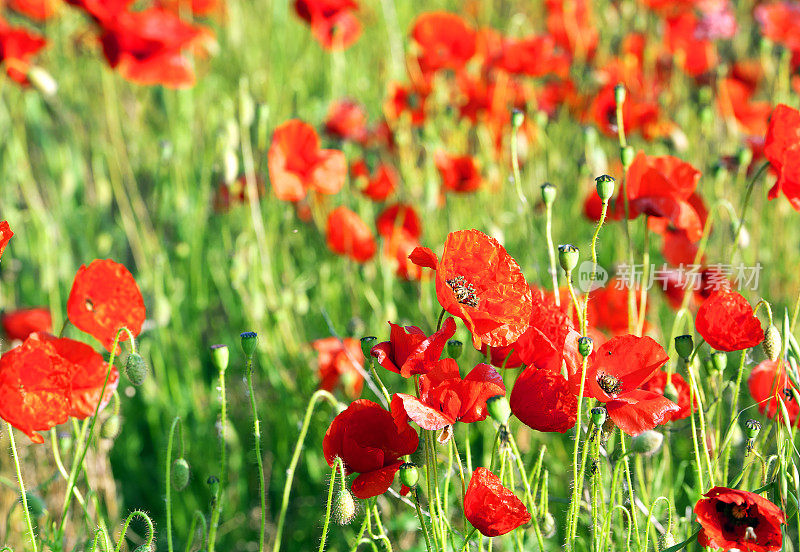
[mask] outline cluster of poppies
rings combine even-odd
[[[107,404],[116,390],[119,380],[118,370],[89,345],[70,338],[51,335],[52,323],[49,311],[41,307],[3,313],[2,324],[6,337],[13,346],[0,355],[0,417],[30,437],[33,442],[42,443],[43,439],[39,433],[67,421],[68,417],[83,419],[93,415]],[[119,343],[139,334],[145,318],[145,308],[143,298],[131,273],[121,264],[106,258],[81,267],[76,274],[65,309],[70,324],[98,340],[109,351],[119,354]],[[0,257],[13,234],[7,222],[0,223]]]
[[[192,52],[202,54],[213,35],[210,29],[187,22],[178,14],[189,12],[196,16],[206,16],[220,11],[222,4],[217,0],[156,0],[151,6],[141,10],[131,10],[133,0],[64,0],[83,11],[93,22],[103,54],[110,66],[115,69],[127,80],[142,85],[162,85],[172,88],[181,88],[193,85],[195,81],[195,71],[187,53]],[[24,85],[30,84],[31,58],[47,45],[46,38],[28,30],[27,26],[10,26],[0,12],[0,60],[10,78]],[[62,0],[12,0],[7,3],[10,11],[36,22],[43,22],[56,17],[62,6]]]

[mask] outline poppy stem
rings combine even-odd
[[[512,125],[511,145],[512,169],[517,196],[524,209],[528,207],[528,201],[523,192],[522,189],[518,150],[518,126],[513,124]]]
[[[553,210],[552,202],[545,202],[545,213],[546,217],[545,230],[547,244],[548,248],[549,270],[552,280],[554,300],[557,307],[560,307],[560,297],[558,281],[558,272],[556,266],[556,261],[554,244],[552,236],[552,216]]]
[[[261,452],[261,440],[260,423],[254,391],[253,380],[253,370],[252,355],[248,355],[246,368],[248,389],[250,397],[251,406],[253,417],[254,431],[255,451],[259,475],[259,486],[261,517],[260,523],[259,542],[259,552],[263,552],[264,548],[266,521],[266,506],[265,481],[262,457]]]
[[[640,292],[639,307],[636,330],[636,335],[641,337],[644,327],[647,302],[647,294],[650,283],[650,234],[648,222],[650,217],[646,215],[644,218],[644,240],[642,262],[642,279]]]
[[[441,324],[442,326],[443,319],[446,313],[446,311],[443,307],[438,318],[436,328],[436,332],[438,332],[441,328]]]
[[[13,459],[20,491],[21,500],[23,508],[23,512],[27,527],[33,552],[37,552],[36,536],[28,507],[27,498],[27,494],[25,488],[15,441],[11,424],[6,421],[6,426],[9,436]]]
[[[176,416],[173,420],[170,430],[167,444],[165,476],[166,488],[165,496],[166,498],[166,526],[168,549],[169,552],[173,552],[172,523],[171,479],[172,453],[174,435],[177,427],[180,432],[180,417]],[[181,444],[183,441],[181,431]]]
[[[336,485],[336,481],[337,471],[341,462],[341,459],[337,457],[334,462],[331,470],[331,474],[327,499],[327,503],[320,545],[319,552],[323,552],[325,548],[330,521],[334,488]],[[347,482],[343,481],[343,485]]]
[[[223,489],[226,482],[227,465],[226,458],[226,434],[227,412],[226,398],[225,373],[227,366],[227,362],[219,367],[219,384],[221,408],[220,417],[220,471],[219,484],[212,499],[212,507],[208,538],[208,552],[214,552],[216,542],[216,538],[222,506]]]
[[[738,415],[738,405],[741,383],[743,376],[744,367],[747,354],[747,349],[741,350],[741,355],[739,365],[737,369],[737,374],[733,390],[731,410],[731,424]],[[727,480],[729,463],[732,446],[729,443],[722,452],[723,459],[722,462],[722,480],[723,482]]]
[[[739,249],[739,238],[744,225],[745,216],[747,211],[754,186],[759,177],[763,174],[770,165],[768,161],[762,164],[747,184],[746,190],[741,209],[740,208],[741,214],[739,218],[733,240],[733,247],[730,258],[729,264],[733,264],[734,258]]]
[[[374,357],[370,357],[367,361],[369,365],[372,374],[380,389],[384,399],[385,399],[387,408],[391,405],[391,398],[389,393],[378,374],[376,368],[375,369],[376,360]]]
[[[477,529],[473,527],[473,529],[467,535],[464,540],[464,543],[461,549],[461,552],[465,552],[468,550],[469,544],[470,541],[474,534],[476,533]]]
[[[586,290],[586,294],[584,299],[583,314],[583,321],[588,329],[588,313],[589,293],[591,290],[591,284],[594,280],[597,270],[598,263],[596,246],[601,228],[603,225],[607,214],[608,206],[608,200],[603,198],[602,202],[601,213],[592,238],[590,247],[592,264],[592,272],[590,276],[590,287]],[[585,336],[586,331],[585,327],[582,332]]]
[[[426,545],[428,552],[433,552],[431,546],[430,538],[427,526],[424,519],[421,509],[418,495],[418,491],[415,486],[412,490],[417,515],[419,519],[422,531],[425,539]]]
[[[625,437],[624,433],[620,433],[620,444],[623,457],[623,466],[626,479],[630,505],[630,510],[629,514],[631,519],[632,531],[636,539],[637,550],[641,550],[641,543],[637,518],[635,510],[635,500],[629,460],[626,456],[627,451],[626,450]],[[628,543],[630,543],[630,528],[629,526]]]
[[[148,527],[147,536],[144,543],[138,548],[145,550],[151,550],[155,534],[154,525],[148,514],[141,510],[135,510],[129,514],[123,525],[120,537],[115,548],[115,552],[120,552],[129,526],[134,517],[138,517],[142,519]]]
[[[525,489],[529,510],[532,515],[534,524],[534,531],[540,551],[545,551],[543,539],[540,527],[540,517],[537,506],[534,501],[534,497],[521,455],[512,433],[508,431],[509,441],[516,464]],[[541,467],[540,462],[537,467]]]

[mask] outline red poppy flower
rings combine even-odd
[[[796,65],[796,61],[800,47],[800,9],[796,2],[784,1],[757,5],[754,11],[754,16],[761,28],[761,33],[767,38],[785,47],[793,53],[793,64]]]
[[[419,379],[419,398],[403,393],[397,393],[392,397],[391,411],[396,420],[403,424],[408,417],[424,429],[431,430],[443,429],[458,422],[471,423],[484,420],[488,414],[486,404],[487,399],[499,395],[505,395],[505,387],[502,379],[495,369],[487,364],[478,364],[462,380],[457,362],[450,357],[438,361],[425,373]],[[440,439],[445,443],[452,433],[446,431]]]
[[[414,453],[417,449],[420,440],[415,430],[407,423],[396,423],[391,414],[376,403],[363,399],[354,402],[334,419],[327,431],[323,441],[323,453],[329,465],[333,466],[336,456],[343,460],[347,472],[360,474],[353,482],[351,488],[357,498],[364,499],[382,494],[390,487],[401,464],[400,457]]]
[[[670,419],[674,412],[679,411],[679,406],[658,393],[640,389],[669,358],[663,348],[650,338],[625,335],[612,338],[591,354],[586,377],[586,395],[605,403],[609,418],[623,431],[631,435],[638,434]]]
[[[478,348],[481,342],[491,346],[505,346],[517,340],[527,328],[532,307],[531,292],[517,263],[495,239],[473,229],[454,232],[447,235],[441,262],[429,248],[419,247],[409,256],[415,264],[436,270],[436,291],[439,302],[447,312],[462,319],[472,334],[474,347]]]
[[[695,323],[696,330],[711,347],[719,351],[735,351],[754,347],[763,341],[764,335],[761,324],[747,300],[741,294],[729,289],[720,289],[705,300],[698,310]]]
[[[8,0],[7,5],[11,10],[24,15],[32,19],[43,21],[49,18],[55,14],[58,8],[59,0]]]
[[[772,110],[770,103],[765,101],[753,101],[752,97],[756,92],[755,87],[733,75],[723,79],[719,83],[719,92],[717,96],[717,102],[721,113],[726,116],[735,120],[743,132],[753,135],[763,136],[767,132],[769,116]]]
[[[340,50],[348,48],[358,39],[361,33],[361,25],[354,12],[358,9],[358,4],[353,0],[295,0],[294,7],[295,11],[300,18],[310,25],[312,34],[325,49],[332,50]]]
[[[473,158],[470,155],[454,156],[439,150],[435,155],[435,163],[441,177],[444,189],[453,192],[466,193],[474,191],[480,187],[481,181],[481,176],[477,166]]]
[[[391,165],[383,163],[379,164],[371,178],[365,163],[362,160],[350,168],[354,177],[363,177],[367,179],[367,184],[360,192],[376,202],[385,201],[392,194],[397,187],[399,182],[399,176],[395,168]]]
[[[81,266],[75,277],[67,303],[67,314],[70,322],[77,328],[96,337],[110,352],[116,335],[121,328],[126,327],[135,337],[139,334],[145,318],[145,308],[143,298],[134,278],[126,268],[110,259],[93,261],[89,266]],[[128,336],[126,332],[121,332],[119,342],[127,340]]]
[[[666,134],[665,130],[670,126],[660,111],[659,104],[655,100],[630,92],[623,106],[623,117],[626,133],[640,132],[645,139],[650,139]],[[588,108],[587,114],[602,132],[609,136],[616,136],[618,130],[616,112],[615,89],[616,83],[611,81],[596,94]]]
[[[533,77],[539,77],[550,74],[564,76],[568,74],[570,63],[569,57],[558,49],[553,37],[547,35],[541,36],[534,35],[521,39],[504,38],[500,49],[496,57],[492,62],[492,66],[514,75],[525,75]]]
[[[448,341],[454,334],[456,330],[454,318],[448,317],[438,331],[428,336],[419,328],[415,326],[408,326],[404,327],[388,322],[391,328],[389,341],[379,343],[372,348],[371,353],[382,367],[408,378],[415,374],[426,374],[439,359]]]
[[[336,337],[329,337],[314,341],[311,345],[318,354],[317,363],[320,382],[319,388],[332,392],[341,380],[349,397],[356,397],[360,395],[363,385],[362,367],[364,362],[364,358],[359,339],[347,338],[341,340]]]
[[[410,117],[410,123],[414,126],[419,126],[423,124],[426,118],[425,107],[428,96],[430,92],[429,87],[422,85],[405,85],[394,82],[389,84],[389,93],[387,99],[384,104],[384,113],[387,120],[393,122],[399,120],[405,113]]]
[[[792,424],[797,425],[800,420],[800,406],[794,394],[799,391],[788,377],[782,361],[772,361],[768,359],[763,361],[753,368],[748,380],[748,385],[751,396],[758,404],[759,411],[771,419],[778,417],[782,419],[779,412],[778,400],[785,406]]]
[[[679,406],[680,410],[671,413],[665,418],[663,422],[680,420],[686,418],[691,414],[690,396],[690,386],[680,374],[673,373],[670,380],[678,394],[676,404]],[[657,393],[663,396],[665,387],[667,383],[667,371],[659,370],[653,377],[641,385],[641,389]],[[694,406],[697,407],[696,401]]]
[[[403,230],[414,239],[418,239],[422,233],[421,222],[412,205],[398,203],[388,207],[376,218],[376,226],[378,234],[384,237],[391,236],[396,230]]]
[[[366,262],[373,257],[377,249],[375,239],[370,229],[356,213],[344,206],[339,206],[330,213],[327,222],[327,243],[332,252],[337,254],[347,256],[356,261],[362,263]]]
[[[367,115],[362,106],[354,100],[344,99],[332,103],[329,110],[327,120],[325,124],[325,131],[330,135],[343,140],[352,140],[361,143],[366,139],[367,133]]]
[[[383,255],[389,262],[398,277],[405,280],[420,280],[427,276],[427,274],[422,267],[416,265],[408,258],[415,248],[420,246],[418,239],[412,236],[407,232],[401,228],[393,232],[391,235],[384,239],[383,246]]]
[[[46,40],[40,36],[30,33],[23,28],[15,28],[8,25],[0,18],[0,63],[4,63],[8,76],[15,81],[24,85],[29,84],[27,76],[30,58],[45,46]]]
[[[464,497],[464,512],[467,519],[482,535],[489,537],[503,535],[531,521],[531,515],[521,500],[516,497],[512,491],[504,487],[499,478],[486,468],[479,467],[473,473]]]
[[[6,247],[14,233],[10,228],[10,226],[7,221],[0,221],[0,259]]]
[[[628,299],[630,282],[622,282],[616,278],[611,278],[605,286],[594,289],[589,293],[588,316],[589,324],[599,329],[607,331],[613,335],[626,334],[629,328],[628,311]],[[640,298],[637,288],[636,293],[636,313],[639,309]]]
[[[781,527],[786,521],[783,511],[776,505],[759,495],[751,492],[716,486],[705,494],[707,498],[698,500],[694,510],[702,527],[698,536],[698,542],[701,546],[725,549],[737,549],[749,552],[766,552],[782,550],[782,536]]]
[[[208,16],[216,14],[220,14],[224,12],[224,5],[221,0],[158,0],[156,4],[158,6],[172,11],[179,14],[187,10],[193,15],[199,17]]]
[[[98,22],[102,22],[108,19],[112,19],[118,15],[126,12],[134,0],[65,0],[70,4],[84,11]]]
[[[463,68],[476,52],[476,33],[462,18],[455,14],[446,12],[428,12],[418,16],[411,31],[411,35],[421,51],[418,57],[419,65],[424,74],[445,68],[457,70]]]
[[[574,427],[576,422],[578,401],[576,396],[565,378],[559,372],[528,367],[520,375],[516,381],[510,396],[510,404],[512,412],[522,423],[535,430],[545,432],[558,432],[563,433]]]
[[[771,115],[765,141],[764,153],[773,168],[778,174],[778,180],[769,192],[769,199],[775,199],[782,192],[795,210],[800,211],[800,111],[782,104],[777,106]]]
[[[685,73],[692,77],[697,77],[710,70],[716,62],[716,55],[713,42],[700,37],[698,31],[698,18],[691,12],[688,12],[669,18],[665,22],[664,40],[666,48],[677,60],[679,65]]]
[[[323,194],[335,194],[343,187],[347,173],[347,166],[344,154],[340,150],[320,149],[319,139],[313,127],[299,120],[289,120],[280,125],[274,132],[268,155],[268,169],[271,183],[276,196],[280,200],[296,202],[306,197],[307,190],[311,189]]]
[[[545,5],[547,9],[547,30],[561,47],[580,58],[587,58],[592,56],[597,46],[599,38],[599,32],[592,13],[592,2],[588,0],[546,0]]]
[[[4,312],[0,318],[0,322],[7,338],[12,341],[17,340],[23,341],[34,332],[50,332],[52,329],[52,319],[49,309],[45,308],[29,308],[8,312]]]

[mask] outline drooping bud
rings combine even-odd
[[[456,361],[460,357],[463,351],[463,343],[458,340],[452,339],[447,342],[447,348],[448,356]]]
[[[569,273],[576,267],[579,259],[579,249],[571,244],[558,245],[559,261],[560,265],[565,272]]]
[[[126,375],[131,383],[135,386],[139,386],[143,384],[148,374],[148,368],[145,361],[142,356],[137,353],[130,353],[126,359],[125,370]]]
[[[548,512],[544,515],[544,519],[542,521],[542,533],[545,538],[549,538],[555,535],[557,530],[557,524],[555,519],[552,513]]]
[[[541,185],[541,192],[542,200],[546,206],[551,206],[554,202],[556,198],[557,192],[557,188],[552,184],[548,182]]]
[[[724,372],[727,366],[727,354],[723,352],[717,352],[712,353],[711,357],[712,363],[715,369],[720,372]]]
[[[593,341],[591,337],[583,336],[578,339],[578,350],[580,354],[584,357],[588,357],[592,353],[593,347]]]
[[[599,406],[591,409],[590,413],[592,422],[596,428],[601,429],[605,422],[607,418],[607,412],[605,408]]]
[[[257,332],[248,331],[240,334],[241,346],[243,350],[245,355],[248,359],[252,358],[256,348],[257,344]]]
[[[362,352],[365,358],[370,358],[372,348],[373,348],[378,340],[376,336],[366,336],[361,338],[360,342]]]
[[[111,440],[115,439],[119,435],[121,427],[121,420],[120,416],[115,414],[111,416],[105,421],[101,427],[101,434],[103,438]]]
[[[608,201],[613,196],[615,189],[615,179],[608,175],[602,175],[596,178],[595,177],[596,189],[598,195],[602,201]]]
[[[210,347],[214,365],[220,373],[224,373],[228,367],[229,355],[229,351],[227,346],[223,344],[217,344]]]
[[[681,358],[685,360],[689,358],[692,353],[694,348],[693,337],[690,335],[683,335],[675,337],[675,347],[676,351]]]
[[[513,109],[511,117],[512,127],[515,129],[519,129],[524,122],[525,116],[524,112],[518,109]]]
[[[511,411],[509,403],[505,396],[501,395],[491,397],[487,401],[487,410],[492,419],[500,425],[505,425],[508,421],[511,415]]]
[[[170,477],[173,488],[177,491],[182,491],[187,487],[190,476],[190,467],[187,461],[183,458],[178,458],[173,461],[171,468],[171,475]]]
[[[620,152],[620,157],[624,167],[627,169],[632,163],[635,157],[635,151],[632,146],[627,146],[622,148]]]
[[[401,483],[409,488],[413,488],[417,486],[419,479],[419,473],[417,465],[412,462],[406,462],[401,465],[399,470]]]
[[[758,435],[760,431],[761,427],[761,423],[754,419],[748,419],[745,423],[746,436],[750,439],[755,439]]]
[[[780,355],[782,342],[780,331],[774,325],[770,325],[765,332],[765,337],[762,345],[765,355],[772,361],[776,361]]]
[[[656,453],[662,446],[664,438],[663,434],[653,430],[647,430],[633,437],[631,450],[637,454],[641,454],[645,456],[650,456]]]
[[[343,488],[337,492],[334,504],[333,514],[334,512],[333,520],[340,525],[347,525],[353,520],[356,514],[356,504],[352,495],[348,489]]]

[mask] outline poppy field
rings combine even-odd
[[[800,0],[541,0],[395,2],[379,0],[0,0],[0,552],[240,551],[429,552],[800,550],[800,338]]]

